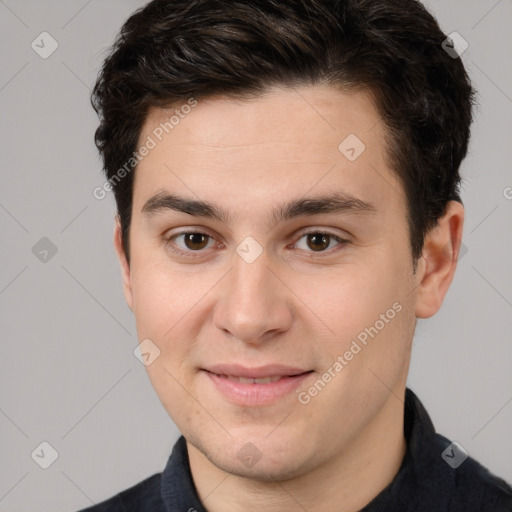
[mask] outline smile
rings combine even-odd
[[[286,377],[280,376],[274,376],[262,378],[250,378],[228,375],[219,375],[219,377],[224,377],[228,379],[233,381],[238,382],[245,384],[268,384],[279,380]]]
[[[302,369],[273,365],[251,369],[237,365],[218,365],[202,372],[208,379],[209,384],[213,385],[213,389],[220,394],[222,398],[235,405],[249,407],[269,405],[295,393],[304,380],[308,378],[313,374],[312,370],[306,371]]]

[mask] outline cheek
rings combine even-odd
[[[172,270],[160,264],[134,266],[133,282],[132,286],[134,303],[133,304],[139,341],[149,338],[158,346],[160,353],[156,367],[147,367],[149,373],[156,372],[158,367],[164,367],[182,380],[190,377],[185,374],[184,360],[193,365],[196,361],[197,339],[200,331],[208,315],[209,300],[205,295],[218,278],[196,273],[189,275]],[[164,375],[165,380],[169,377]]]
[[[380,262],[360,268],[349,276],[340,275],[324,285],[324,295],[318,292],[313,296],[316,306],[312,306],[332,332],[329,338],[331,342],[323,348],[333,362],[338,356],[347,354],[346,359],[350,359],[349,374],[363,367],[378,369],[390,374],[401,369],[409,351],[412,336],[411,327],[415,321],[410,306],[412,296],[408,297],[410,282],[402,265],[391,258],[382,258]]]
[[[182,276],[178,273],[172,273],[162,265],[154,264],[145,264],[141,265],[134,264],[132,274],[133,306],[137,324],[141,329],[145,329],[154,336],[162,336],[185,316],[195,298],[194,281]]]
[[[191,376],[182,362],[191,360],[194,345],[191,339],[195,336],[191,322],[192,314],[191,306],[197,301],[195,294],[190,291],[190,283],[185,279],[176,275],[169,276],[169,272],[155,266],[147,267],[139,266],[134,274],[133,290],[135,318],[139,342],[148,338],[158,347],[159,355],[146,369],[151,382],[163,406],[175,421],[183,415],[193,414],[185,407],[190,397],[186,390],[192,389]],[[182,422],[188,420],[182,418]]]
[[[317,313],[319,318],[334,332],[334,337],[340,336],[344,338],[355,335],[360,330],[375,322],[381,313],[385,313],[404,294],[400,292],[401,286],[400,281],[401,277],[395,274],[394,278],[390,278],[393,270],[384,268],[382,264],[377,267],[360,265],[359,268],[352,267],[336,274],[309,283],[302,279],[303,284],[301,294],[305,298],[304,303]]]

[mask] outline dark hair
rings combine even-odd
[[[92,103],[101,120],[95,135],[95,143],[102,156],[106,176],[110,181],[128,161],[132,171],[137,166],[132,157],[136,150],[141,130],[150,105],[165,108],[178,102],[217,96],[240,98],[258,97],[274,85],[291,87],[324,83],[340,89],[369,91],[386,126],[388,164],[397,175],[405,191],[412,258],[415,267],[422,252],[425,235],[445,213],[448,200],[459,200],[460,165],[467,152],[475,93],[460,58],[452,58],[441,45],[446,37],[430,13],[418,0],[190,0],[153,0],[130,16],[123,26],[100,72],[91,97]],[[129,232],[132,208],[133,172],[127,172],[113,185],[122,231],[123,245],[129,261]]]

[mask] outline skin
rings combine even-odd
[[[406,448],[403,432],[403,402],[416,318],[427,318],[438,312],[455,272],[465,213],[461,203],[449,202],[446,214],[428,235],[415,274],[410,250],[403,190],[386,161],[385,128],[367,92],[350,93],[319,85],[297,89],[272,89],[258,99],[242,101],[219,97],[202,100],[139,164],[135,175],[129,266],[122,248],[119,222],[115,225],[114,242],[121,266],[126,300],[135,315],[139,340],[150,338],[161,353],[147,368],[148,375],[164,407],[187,440],[192,475],[201,501],[210,512],[276,510],[357,511],[390,483],[400,467]],[[265,406],[238,406],[228,401],[200,369],[208,365],[234,362],[250,367],[278,363],[314,371],[295,391]],[[268,214],[278,205],[306,196],[326,194],[339,190],[375,205],[376,214],[321,213],[273,223]],[[324,388],[305,405],[298,401],[299,392],[308,390],[350,347],[353,340],[397,302],[403,307]],[[162,190],[187,198],[210,202],[230,212],[228,223],[167,209],[151,216],[140,212],[147,200]],[[356,134],[367,148],[354,162],[349,161],[337,147],[350,134]],[[174,111],[150,109],[140,136],[141,143]],[[249,264],[236,253],[237,246],[249,235],[263,248],[262,254]],[[193,229],[210,236],[199,250],[182,237],[169,238]],[[260,459],[249,467],[236,455],[250,442]],[[304,234],[305,230],[333,234],[324,250]],[[169,245],[189,252],[176,255]],[[334,236],[350,241],[340,246]]]

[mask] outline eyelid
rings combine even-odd
[[[292,244],[295,246],[301,238],[309,234],[318,234],[327,235],[335,239],[338,243],[335,247],[327,250],[315,252],[316,251],[307,251],[309,257],[326,257],[336,252],[339,248],[347,245],[351,243],[348,239],[335,233],[328,229],[319,227],[315,227],[311,228],[306,228],[294,236],[298,239]]]
[[[301,235],[299,236],[301,237],[308,234],[324,234],[329,235],[336,238],[342,239],[346,235],[338,234],[336,233],[329,228],[317,227],[311,227],[307,228],[304,228],[304,230],[300,230],[295,236]],[[348,237],[348,232],[347,234],[347,239]]]
[[[199,229],[191,228],[187,228],[186,230],[171,234],[172,235],[164,235],[163,240],[164,245],[172,251],[177,254],[191,257],[202,257],[207,250],[203,249],[198,251],[188,250],[182,249],[178,247],[176,248],[173,241],[176,237],[184,235],[196,233],[205,235],[211,239],[216,240],[217,239],[204,228]],[[217,241],[217,246],[223,246],[223,243]]]
[[[335,239],[338,243],[335,247],[328,250],[316,252],[314,251],[308,251],[312,257],[320,257],[323,255],[329,255],[337,251],[336,247],[344,246],[350,244],[350,240],[346,239],[327,228],[315,227],[309,227],[299,231],[292,236],[297,240],[292,244],[294,245],[303,237],[309,234],[320,234],[327,235]],[[189,250],[173,247],[173,239],[179,236],[194,233],[203,234],[216,241],[216,238],[204,228],[199,229],[195,228],[187,228],[186,230],[164,236],[164,243],[169,249],[178,254],[193,257],[202,257],[207,250],[203,249],[197,251]],[[222,247],[225,245],[217,240],[217,247]]]

